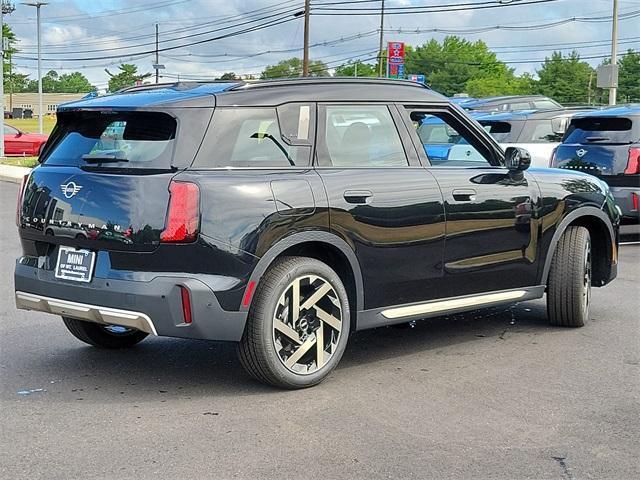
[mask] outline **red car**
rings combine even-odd
[[[23,132],[12,126],[5,124],[4,129],[5,155],[16,155],[39,156],[45,143],[48,139],[48,135]]]

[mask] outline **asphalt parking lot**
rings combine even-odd
[[[385,328],[357,333],[351,340],[341,364],[324,384],[304,391],[282,392],[251,381],[236,360],[234,345],[153,337],[130,351],[106,352],[87,347],[70,335],[57,317],[14,309],[12,271],[20,247],[14,224],[17,186],[0,182],[0,264],[3,273],[0,299],[0,478],[323,478],[604,479],[631,479],[640,477],[640,245],[621,246],[619,276],[611,286],[593,291],[592,320],[584,329],[560,329],[547,326],[543,301],[420,322],[414,329]]]

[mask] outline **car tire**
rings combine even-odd
[[[148,334],[138,330],[110,325],[104,325],[66,317],[62,317],[64,323],[67,328],[75,337],[83,342],[95,347],[109,349],[122,349],[131,347],[137,344],[146,338]]]
[[[549,321],[552,325],[566,327],[582,327],[588,319],[591,290],[591,244],[589,231],[585,227],[575,226],[570,226],[565,231],[559,241],[553,256],[549,273],[547,289],[547,308]]]
[[[238,353],[241,363],[250,375],[265,384],[288,389],[298,389],[313,386],[323,381],[336,366],[345,350],[349,334],[351,314],[347,292],[339,276],[327,265],[315,259],[304,257],[283,257],[271,266],[258,284],[249,312],[244,334],[238,346]]]

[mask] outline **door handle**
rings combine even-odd
[[[366,190],[346,190],[343,195],[344,199],[349,203],[356,204],[366,204],[373,195],[372,191]]]
[[[475,201],[476,191],[472,189],[454,189],[452,195],[453,193],[453,199],[457,201],[464,202]]]

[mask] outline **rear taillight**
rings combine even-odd
[[[550,160],[549,167],[553,167],[554,166],[557,150],[558,147],[555,147],[552,151]]]
[[[189,291],[185,286],[179,286],[181,294],[181,298],[183,314],[184,324],[192,324],[192,311],[190,298]]]
[[[172,181],[169,187],[170,193],[168,212],[165,224],[165,229],[161,232],[160,237],[161,242],[166,243],[182,243],[193,242],[197,237],[199,229],[200,214],[199,203],[199,190],[197,184],[186,182]]]
[[[627,165],[624,171],[624,175],[640,174],[640,148],[630,148],[629,153]]]
[[[28,182],[29,174],[23,176],[18,194],[17,204],[16,211],[16,224],[19,228],[20,224],[20,219],[22,204],[24,196],[24,191]]]
[[[640,210],[639,205],[639,197],[637,193],[633,192],[631,194],[632,211],[638,211]]]

